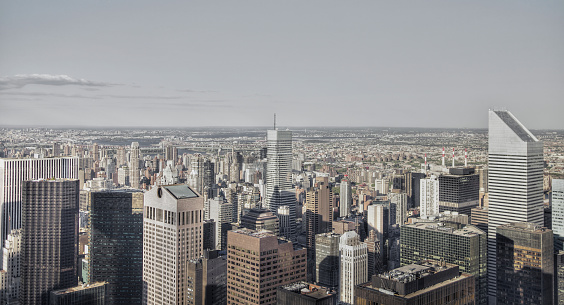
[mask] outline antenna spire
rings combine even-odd
[[[274,113],[274,130],[276,130],[276,113]]]

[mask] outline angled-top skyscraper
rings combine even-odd
[[[508,111],[502,110],[489,110],[489,143],[488,158],[489,174],[488,178],[489,200],[488,225],[488,293],[492,302],[496,299],[496,226],[514,222],[529,222],[543,226],[543,142],[540,141]]]
[[[294,225],[296,217],[296,198],[294,189],[292,187],[292,174],[291,170],[292,160],[292,131],[281,131],[275,130],[267,130],[267,161],[266,190],[265,207],[277,214],[280,206],[288,206],[290,209],[290,226],[287,228],[280,227],[280,236],[284,236],[290,238],[295,235],[295,227]]]

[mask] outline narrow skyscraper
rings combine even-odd
[[[564,250],[563,244],[564,242],[564,179],[552,179],[552,227],[554,235],[554,239],[555,251]]]
[[[339,197],[340,201],[339,210],[339,216],[342,217],[347,217],[350,215],[351,211],[352,201],[352,197],[351,186],[350,181],[346,180],[342,180],[340,186],[340,190]]]
[[[543,226],[543,142],[540,141],[508,111],[498,110],[489,110],[488,177],[489,200],[488,223],[488,293],[490,297],[490,304],[495,304],[496,292],[496,227],[511,222],[528,222]]]
[[[282,236],[292,239],[295,237],[296,201],[295,191],[292,187],[292,175],[291,171],[292,155],[292,131],[267,130],[267,163],[265,207],[277,214],[280,206],[288,206],[290,210],[290,228],[284,228],[281,223],[280,231]]]
[[[129,165],[130,172],[130,176],[129,174],[130,180],[130,184],[132,188],[139,188],[140,177],[139,166],[140,151],[138,142],[133,142],[131,146],[130,155],[130,167]]]
[[[340,281],[339,300],[345,304],[354,304],[354,292],[355,286],[366,282],[369,280],[368,273],[368,262],[367,245],[361,242],[358,234],[352,230],[343,234],[340,238],[340,242],[339,246],[340,252]]]

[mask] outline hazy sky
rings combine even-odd
[[[14,124],[112,126],[271,126],[273,112],[277,113],[279,126],[360,126],[487,127],[487,109],[497,107],[506,107],[529,128],[564,128],[564,1],[494,1],[488,0],[458,1],[342,1],[270,1],[266,0],[192,1],[57,1],[0,1],[0,125]]]

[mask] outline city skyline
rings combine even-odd
[[[122,126],[270,126],[272,113],[279,113],[279,126],[378,126],[487,128],[487,118],[482,115],[486,109],[501,107],[509,108],[532,129],[561,128],[558,114],[564,112],[564,68],[564,34],[564,3],[544,1],[532,3],[521,1],[450,3],[438,1],[405,3],[362,1],[353,5],[331,1],[272,3],[249,1],[211,3],[203,2],[156,4],[141,0],[134,4],[87,2],[59,4],[4,2],[0,6],[0,121],[3,125]],[[537,110],[529,111],[533,103]]]

